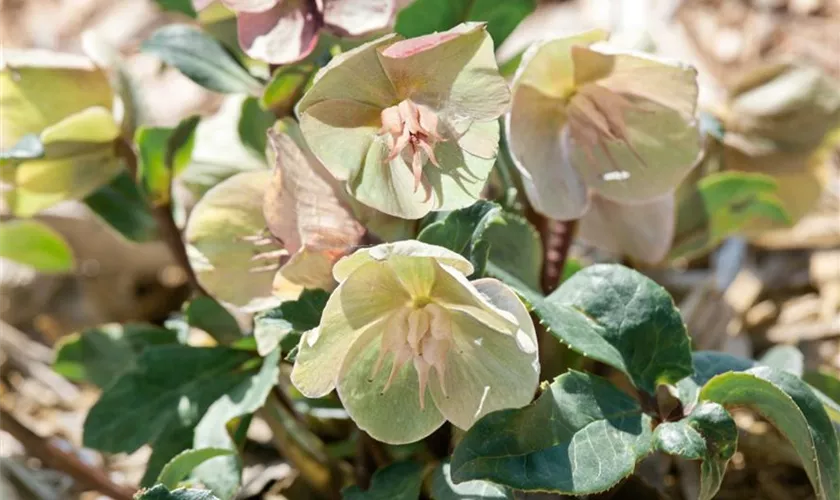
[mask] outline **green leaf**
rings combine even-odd
[[[72,251],[61,235],[43,223],[33,220],[12,220],[0,223],[0,258],[5,258],[32,267],[39,272],[48,273],[61,273],[73,271],[75,265]]]
[[[498,411],[485,416],[469,429],[453,454],[451,462],[452,479],[457,482],[481,479],[528,491],[536,490],[581,495],[604,491],[632,473],[637,462],[651,451],[651,418],[644,414],[638,402],[604,379],[590,374],[571,371],[558,377],[535,402],[524,408]]]
[[[185,479],[193,469],[210,459],[217,457],[234,454],[233,450],[221,448],[205,448],[201,449],[191,449],[180,453],[167,463],[158,477],[157,482],[170,489],[177,487],[178,483]]]
[[[398,14],[395,31],[407,37],[414,37],[438,31],[445,31],[465,21],[483,21],[488,23],[487,29],[498,48],[519,23],[536,8],[536,0],[416,0]]]
[[[439,220],[424,227],[417,237],[419,241],[447,248],[460,254],[471,261],[475,269],[473,277],[481,277],[484,273],[489,255],[490,247],[489,242],[484,239],[485,231],[491,223],[504,223],[502,216],[503,212],[497,204],[483,200],[479,200],[471,206],[450,212],[443,220]]]
[[[151,240],[157,233],[157,224],[138,186],[127,172],[122,172],[112,179],[110,183],[102,186],[84,199],[84,203],[112,227],[129,240],[140,242]]]
[[[275,71],[270,82],[266,86],[260,99],[260,106],[264,109],[273,111],[275,115],[281,117],[291,114],[294,105],[302,95],[308,83],[313,76],[317,68],[312,64],[298,64],[282,66]]]
[[[193,444],[193,432],[194,422],[188,421],[187,425],[178,425],[172,426],[166,429],[150,444],[152,452],[147,462],[146,469],[139,485],[146,487],[154,485],[160,473],[166,465],[171,460],[180,453],[191,448]]]
[[[439,465],[435,468],[432,478],[431,495],[434,500],[482,500],[486,499],[503,500],[513,500],[514,498],[512,491],[502,486],[491,483],[487,481],[476,480],[463,482],[459,484],[455,484],[452,480],[450,472],[450,464],[447,462]]]
[[[53,370],[71,380],[77,382],[89,382],[103,388],[111,384],[121,375],[134,367],[138,357],[149,346],[172,344],[178,343],[177,333],[173,331],[153,325],[128,323],[107,325],[94,328],[64,338],[60,341],[53,366]]]
[[[226,392],[249,378],[255,370],[251,353],[223,347],[201,348],[178,345],[165,345],[146,349],[139,357],[134,368],[124,374],[106,389],[87,415],[84,426],[83,445],[110,453],[131,453],[146,443],[153,442],[170,427],[190,427],[195,425],[214,402]]]
[[[699,500],[711,500],[719,490],[727,464],[736,451],[738,432],[735,422],[723,407],[715,403],[704,402],[696,406],[687,417],[677,422],[663,422],[654,430],[654,446],[663,452],[689,460],[702,460]]]
[[[221,343],[228,343],[233,342],[242,338],[242,333],[239,325],[237,321],[221,304],[211,297],[207,296],[201,296],[191,301],[186,308],[185,314],[188,324],[204,331],[211,335],[214,339]]]
[[[178,12],[184,14],[193,19],[197,19],[197,13],[193,5],[192,0],[154,0],[162,10],[168,12]]]
[[[785,371],[801,378],[804,370],[804,356],[802,352],[794,346],[788,345],[778,345],[769,349],[762,357],[759,361],[760,364],[773,368],[779,371]]]
[[[724,353],[712,351],[697,351],[692,354],[692,360],[695,370],[693,374],[677,382],[678,396],[684,407],[696,405],[701,387],[714,377],[724,373],[745,371],[756,366],[753,361]]]
[[[712,401],[725,406],[748,406],[768,420],[788,438],[800,457],[818,498],[822,500],[832,500],[840,498],[840,444],[834,428],[821,402],[808,386],[794,375],[761,366],[742,372],[721,374],[711,379],[701,390],[700,399]]]
[[[246,97],[242,103],[242,109],[237,129],[239,137],[243,144],[260,157],[265,157],[266,153],[267,135],[267,130],[272,127],[277,119],[272,112],[264,110],[260,105],[257,99],[253,97]]]
[[[219,42],[194,27],[183,25],[167,25],[154,32],[141,46],[141,50],[155,55],[166,63],[175,67],[194,82],[210,90],[223,93],[244,93],[257,96],[261,93],[261,84],[246,71],[223,47]]]
[[[831,418],[836,424],[840,425],[840,380],[837,376],[825,371],[809,371],[804,374],[803,379],[811,386],[815,393],[822,401],[826,410]]]
[[[45,153],[44,147],[38,135],[30,133],[22,136],[9,150],[0,150],[0,165],[2,165],[7,161],[24,160],[35,159],[43,157]]]
[[[277,382],[280,372],[279,361],[279,351],[276,350],[265,358],[260,371],[230,390],[210,407],[195,429],[194,447],[198,448],[211,447],[235,450],[237,446],[227,431],[228,421],[253,413],[262,407],[270,392]],[[238,490],[241,482],[242,462],[237,454],[207,461],[196,468],[193,475],[223,500],[232,499]]]
[[[497,268],[501,268],[517,278],[532,288],[539,288],[543,261],[543,248],[539,233],[524,217],[508,212],[501,212],[500,217],[492,219],[481,234],[481,238],[489,243],[489,252],[488,261]]]
[[[423,465],[415,462],[400,462],[388,466],[378,471],[373,475],[370,487],[367,491],[362,491],[356,484],[343,490],[342,497],[346,500],[417,500],[420,496],[423,477]]]
[[[762,174],[729,171],[706,176],[697,183],[679,203],[677,211],[677,224],[675,236],[669,258],[673,259],[691,257],[708,251],[728,237],[761,222],[767,221],[788,224],[790,220],[782,201],[777,195],[778,186],[772,177]]]
[[[205,490],[191,489],[178,489],[171,491],[162,485],[156,485],[146,490],[144,490],[135,495],[135,500],[220,500],[210,492]]]
[[[303,333],[318,326],[325,305],[330,296],[329,292],[319,289],[305,289],[296,300],[284,302],[279,306],[259,314],[255,318],[254,336],[256,340],[258,353],[264,356],[271,352],[280,344],[283,352],[288,352],[297,345],[297,341]]]
[[[194,145],[195,131],[200,119],[198,116],[192,116],[181,121],[176,128],[156,127],[139,127],[135,135],[135,141],[138,147],[138,174],[140,182],[151,203],[158,206],[170,203],[172,180],[186,168],[190,161]]]
[[[681,317],[670,296],[666,290],[642,274],[620,265],[593,265],[578,272],[545,299],[529,294],[525,298],[531,302],[535,312],[554,336],[574,350],[626,373],[637,387],[652,394],[659,383],[674,383],[692,373],[690,341]]]

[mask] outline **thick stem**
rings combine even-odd
[[[545,294],[551,293],[559,285],[577,225],[577,220],[559,221],[547,218],[543,218],[540,228],[544,247],[544,260],[542,276],[542,287]]]

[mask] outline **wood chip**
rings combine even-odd
[[[771,342],[792,344],[802,341],[806,341],[822,339],[831,337],[840,336],[840,316],[836,316],[831,322],[805,323],[778,325],[767,330],[767,337]]]
[[[738,314],[744,314],[756,302],[762,291],[764,286],[762,280],[754,270],[750,269],[743,269],[736,275],[735,279],[725,292],[723,298],[726,303]]]
[[[782,303],[778,320],[778,324],[788,324],[805,322],[818,319],[822,306],[822,301],[819,295],[815,293],[810,293],[805,295],[800,296],[787,300]]]
[[[778,308],[775,302],[769,299],[760,302],[749,309],[745,316],[745,324],[749,329],[773,320],[778,313]]]
[[[830,281],[840,281],[840,249],[836,250],[830,250],[816,251],[812,253],[809,262],[809,268],[810,278],[813,283],[818,285]]]

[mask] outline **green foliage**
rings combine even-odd
[[[727,464],[736,451],[738,432],[735,422],[722,406],[715,403],[704,402],[696,406],[688,416],[677,422],[666,422],[659,425],[654,431],[654,446],[663,452],[689,460],[702,460],[699,500],[711,500],[719,490]]]
[[[161,472],[157,479],[157,482],[169,489],[173,489],[190,474],[191,471],[201,464],[213,458],[233,454],[232,450],[221,448],[204,448],[200,449],[192,449],[181,452],[168,462]]]
[[[197,18],[197,13],[191,0],[154,0],[162,10],[169,12],[179,12],[193,19]]]
[[[171,491],[166,487],[162,485],[156,485],[148,489],[139,492],[134,496],[135,500],[220,500],[210,492],[205,490],[191,489],[186,489],[182,488]]]
[[[157,230],[157,225],[148,205],[136,183],[127,172],[121,172],[107,184],[102,186],[85,198],[84,203],[99,216],[126,238],[133,241],[147,241],[153,238]]]
[[[235,341],[243,337],[238,322],[221,304],[211,297],[205,296],[196,298],[189,303],[185,311],[186,318],[189,325],[203,330],[209,334],[215,339],[221,343],[227,343]]]
[[[343,500],[415,500],[420,497],[420,493],[423,477],[423,465],[416,462],[399,462],[378,471],[373,475],[369,490],[363,491],[356,485],[350,486],[343,491]]]
[[[501,483],[517,489],[547,491],[581,495],[604,491],[633,472],[636,462],[651,451],[651,418],[643,412],[639,403],[606,380],[590,374],[571,371],[557,378],[533,404],[521,409],[502,410],[485,416],[469,429],[452,456],[451,469],[452,478],[457,482],[480,479]]]
[[[432,497],[437,500],[514,500],[512,491],[502,486],[486,481],[477,480],[462,482],[456,485],[451,478],[451,465],[447,462],[438,465],[433,472],[431,489]]]
[[[768,350],[761,358],[759,362],[764,365],[775,369],[778,371],[785,371],[801,378],[804,370],[804,356],[802,352],[794,346],[788,345],[777,345]]]
[[[322,289],[305,289],[296,300],[283,302],[280,306],[259,314],[255,319],[254,337],[256,338],[258,351],[261,355],[265,355],[272,351],[279,345],[282,351],[287,353],[296,347],[301,335],[305,332],[318,326],[322,313],[330,294]]]
[[[823,403],[829,415],[834,422],[840,425],[840,380],[837,376],[825,371],[809,371],[804,374],[803,378],[812,388]]]
[[[264,157],[266,153],[267,135],[267,130],[275,123],[276,119],[274,114],[262,108],[260,103],[255,97],[246,97],[242,103],[242,109],[237,129],[240,141],[259,157]]]
[[[724,172],[706,176],[698,182],[696,186],[679,204],[677,211],[677,227],[669,258],[673,259],[695,256],[709,251],[730,235],[743,231],[760,222],[767,221],[786,224],[790,222],[782,201],[776,194],[778,187],[775,180],[770,176],[754,173],[732,172]]]
[[[141,46],[141,50],[155,55],[166,63],[175,67],[194,82],[210,90],[223,93],[243,93],[257,95],[261,92],[261,86],[223,47],[218,41],[197,29],[186,25],[169,25],[157,29]]]
[[[524,217],[508,212],[501,212],[500,218],[495,218],[485,227],[481,236],[490,245],[488,259],[494,268],[500,268],[508,271],[514,276],[534,289],[539,287],[543,261],[543,249],[539,233]],[[487,270],[491,276],[493,271]]]
[[[75,263],[72,251],[60,234],[44,224],[34,220],[12,220],[0,223],[0,258],[8,259],[31,267],[40,272],[47,273],[60,273],[73,271]]]
[[[834,428],[821,402],[806,384],[793,375],[766,367],[756,367],[743,372],[725,373],[712,378],[701,390],[699,399],[713,401],[725,406],[749,406],[767,419],[788,438],[799,456],[815,490],[818,499],[827,500],[840,497],[840,444]]]
[[[176,128],[159,127],[140,127],[135,134],[135,139],[138,149],[138,174],[139,180],[150,202],[154,205],[159,206],[169,204],[171,199],[171,181],[186,168],[190,161],[194,145],[195,130],[200,119],[196,116],[182,120]]]
[[[88,382],[103,388],[111,384],[120,376],[134,367],[140,355],[147,347],[178,343],[177,332],[153,325],[128,323],[107,325],[87,330],[64,338],[58,346],[53,368],[58,373],[75,382]]]
[[[398,14],[395,31],[407,37],[414,37],[438,31],[445,31],[465,21],[487,21],[487,29],[498,48],[521,21],[536,8],[536,0],[417,0]]]
[[[314,64],[302,63],[300,64],[283,66],[277,69],[266,86],[259,101],[260,106],[264,109],[273,111],[278,116],[284,116],[291,113],[295,103],[302,95],[306,86],[314,75],[317,68]]]

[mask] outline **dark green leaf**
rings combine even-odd
[[[393,464],[383,469],[379,470],[373,475],[370,487],[367,491],[363,491],[355,484],[342,491],[344,500],[417,500],[420,496],[423,477],[423,465],[415,462],[402,462]]]
[[[146,349],[139,357],[134,368],[124,374],[106,389],[88,414],[84,426],[83,442],[85,446],[111,453],[125,452],[130,454],[144,444],[153,442],[169,427],[188,427],[196,425],[211,404],[228,391],[249,378],[255,370],[246,364],[253,356],[249,352],[222,347],[200,348],[178,345],[164,345]]]
[[[524,217],[508,212],[501,212],[500,217],[492,219],[481,234],[481,238],[489,244],[489,251],[488,260],[496,267],[506,271],[531,287],[537,289],[540,285],[540,279],[543,262],[543,249],[539,233]]]
[[[604,379],[590,374],[571,371],[558,377],[535,402],[524,408],[498,411],[488,414],[469,429],[452,456],[451,465],[452,480],[459,482],[480,479],[507,485],[515,489],[547,491],[580,495],[604,491],[632,473],[636,462],[651,451],[651,418],[643,413],[639,403]]]
[[[513,500],[514,498],[512,491],[502,486],[485,481],[477,480],[463,482],[457,485],[452,481],[450,473],[450,464],[447,462],[437,466],[432,477],[431,495],[433,500],[482,500],[486,499],[501,500]]]
[[[33,220],[12,220],[0,223],[0,257],[29,266],[40,272],[47,273],[61,273],[73,271],[75,265],[72,251],[61,235],[43,223]]]
[[[764,365],[773,368],[779,371],[785,371],[801,378],[804,370],[804,356],[802,352],[794,346],[788,345],[777,345],[768,350],[758,362]]]
[[[202,296],[195,299],[190,302],[186,309],[185,314],[188,324],[205,331],[220,343],[228,343],[233,342],[242,338],[240,327],[236,319],[218,302],[214,299],[208,296]]]
[[[726,406],[748,406],[768,420],[788,438],[800,457],[819,500],[831,500],[840,498],[840,445],[834,428],[821,402],[808,386],[794,375],[767,367],[759,366],[746,371],[721,374],[711,379],[701,390],[699,399],[713,401]]]
[[[719,490],[727,464],[736,451],[738,432],[735,422],[723,407],[715,403],[704,402],[696,406],[687,417],[677,422],[666,422],[659,425],[654,432],[654,446],[663,452],[690,460],[702,460],[699,500],[711,500]]]
[[[146,487],[151,486],[156,482],[157,478],[167,463],[180,453],[191,448],[193,444],[193,430],[195,422],[190,421],[184,425],[177,424],[166,429],[150,444],[152,452],[147,462],[146,469],[139,485]]]
[[[15,161],[35,159],[40,158],[44,156],[44,146],[37,134],[26,134],[19,139],[17,143],[7,150],[0,150],[0,165],[7,161]]]
[[[536,8],[536,0],[417,0],[398,14],[395,31],[407,37],[414,37],[438,31],[445,31],[465,21],[483,21],[488,23],[487,28],[497,48],[522,20]]]
[[[85,204],[110,225],[128,239],[134,241],[148,241],[156,235],[157,225],[147,203],[137,185],[128,173],[122,172],[112,179],[110,183],[101,187],[84,199]]]
[[[164,485],[156,485],[148,489],[139,492],[134,496],[135,500],[220,500],[210,492],[205,490],[191,489],[177,489],[173,491],[169,491]]]
[[[155,0],[155,1],[163,11],[172,12],[178,12],[186,15],[193,19],[197,18],[197,13],[193,5],[192,0]]]
[[[603,362],[626,373],[637,387],[652,394],[659,383],[673,383],[689,375],[693,372],[689,339],[680,314],[666,290],[637,271],[618,265],[593,265],[578,272],[544,300],[537,298],[534,310],[555,337],[573,349],[589,357]]]
[[[252,97],[248,97],[243,100],[241,113],[237,129],[239,137],[243,144],[260,157],[265,157],[266,153],[267,136],[266,135],[268,129],[275,123],[276,119],[275,115],[271,112],[263,109],[256,98]]]
[[[714,377],[723,373],[744,371],[756,366],[753,361],[724,353],[711,351],[700,351],[692,353],[692,361],[695,369],[694,373],[684,379],[677,382],[678,396],[684,407],[689,407],[695,404],[701,387]]]
[[[225,93],[245,93],[258,96],[261,92],[261,84],[248,73],[222,46],[219,42],[196,28],[185,25],[167,25],[154,32],[141,46],[141,50],[155,55],[166,63],[175,67],[194,82],[210,90]]]
[[[195,429],[194,448],[212,447],[236,450],[236,444],[226,430],[228,422],[256,411],[262,407],[270,392],[277,382],[280,371],[279,364],[279,351],[276,350],[265,358],[260,371],[230,390],[210,407]],[[241,482],[242,462],[238,455],[214,458],[196,468],[193,475],[223,500],[234,498]]]
[[[158,477],[157,482],[168,488],[176,488],[178,484],[188,476],[193,469],[210,459],[222,456],[234,454],[233,450],[222,448],[204,448],[202,449],[192,449],[181,452],[170,461],[163,469]]]
[[[825,371],[812,371],[804,373],[803,378],[812,388],[816,394],[822,401],[826,410],[831,418],[836,424],[840,425],[840,380],[837,376]]]
[[[58,347],[53,367],[56,372],[75,382],[89,382],[103,388],[111,384],[121,375],[134,367],[138,356],[147,348],[154,345],[174,344],[178,342],[177,333],[154,325],[129,323],[108,325],[95,328],[62,339]]]
[[[277,307],[259,314],[255,319],[254,336],[257,342],[257,348],[260,355],[265,355],[272,351],[280,344],[284,352],[288,352],[292,347],[296,346],[301,334],[318,326],[323,309],[330,296],[329,292],[319,289],[305,289],[296,300],[284,302]],[[293,342],[284,342],[287,338]]]
[[[135,139],[138,149],[138,174],[140,182],[150,202],[154,205],[158,206],[170,203],[172,180],[189,165],[194,145],[195,130],[200,119],[196,115],[182,120],[176,128],[157,127],[140,127],[135,135]]]

